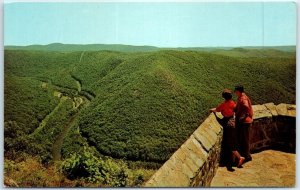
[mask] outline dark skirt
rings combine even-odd
[[[233,151],[237,150],[237,136],[235,124],[235,121],[233,117],[228,118],[224,117],[222,120],[223,132],[223,139],[224,145],[228,151]]]

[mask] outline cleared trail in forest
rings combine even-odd
[[[65,138],[70,130],[74,125],[79,114],[83,106],[82,104],[86,104],[84,105],[87,106],[89,102],[89,100],[82,97],[80,98],[85,99],[76,107],[72,109],[78,110],[77,111],[77,113],[70,117],[67,123],[62,126],[62,130],[61,131],[53,143],[52,149],[52,153],[53,161],[59,161],[61,158],[61,151],[63,144]],[[75,100],[73,100],[73,101],[75,105]]]
[[[80,81],[70,73],[70,76],[74,79],[77,86],[77,91],[80,92],[81,92],[82,86]]]
[[[81,97],[83,101],[81,102],[80,103],[77,107],[74,108],[72,108],[77,110],[77,112],[75,115],[71,116],[67,123],[66,124],[62,126],[62,129],[58,136],[56,138],[53,144],[52,149],[52,153],[53,161],[59,161],[61,158],[61,151],[63,144],[65,138],[72,127],[73,126],[74,126],[76,120],[83,106],[82,104],[84,104],[87,106],[89,102],[89,100],[83,97]],[[73,101],[75,105],[75,100],[73,100]]]
[[[61,150],[64,140],[64,139],[68,133],[71,128],[74,124],[79,113],[76,113],[75,115],[71,117],[67,124],[65,125],[64,126],[61,132],[57,137],[54,143],[53,142],[52,153],[53,161],[59,161],[61,158]]]
[[[74,76],[70,73],[69,72],[70,75],[75,81],[78,87],[77,89],[78,95],[79,93],[81,94],[77,97],[80,97],[82,100],[77,107],[73,108],[76,109],[77,109],[77,113],[70,118],[68,122],[64,125],[62,130],[54,142],[52,148],[52,153],[53,161],[57,161],[61,160],[61,151],[65,137],[67,136],[71,128],[75,125],[76,121],[77,118],[81,110],[89,104],[90,100],[94,98],[94,96],[89,93],[85,91],[82,91],[82,86],[81,81]],[[84,52],[82,52],[79,62],[80,63],[84,54]],[[76,105],[75,99],[73,99],[74,105]],[[84,94],[82,93],[79,92],[84,92]]]
[[[34,130],[35,131],[28,136],[33,136],[40,132],[46,125],[49,120],[53,115],[66,100],[67,99],[63,97],[59,99],[61,100],[60,101],[54,109],[47,115],[46,116],[41,122],[38,127]]]
[[[52,118],[54,114],[59,114],[58,111],[61,106],[67,99],[71,99],[73,102],[73,109],[77,112],[67,119],[69,120],[64,124],[62,122],[61,128],[61,132],[56,136],[52,146],[51,153],[52,153],[53,161],[57,161],[61,160],[61,151],[65,137],[67,136],[71,128],[75,125],[77,117],[82,109],[87,106],[92,99],[95,98],[95,95],[82,89],[81,80],[71,74],[70,70],[69,74],[76,84],[77,85],[77,89],[66,87],[56,84],[55,84],[50,80],[44,81],[34,78],[42,82],[41,88],[45,89],[49,88],[53,90],[54,96],[60,97],[60,101],[54,109],[42,120],[40,124],[30,136],[37,134],[47,125],[48,121]],[[80,63],[83,57],[84,52],[82,52],[78,63]],[[77,99],[81,99],[80,101],[76,101],[76,97]]]

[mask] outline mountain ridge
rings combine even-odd
[[[262,50],[267,50],[272,49],[281,51],[286,52],[296,52],[296,46],[291,45],[283,46],[251,46],[229,47],[223,46],[216,47],[210,46],[212,47],[160,47],[148,45],[135,45],[113,44],[72,44],[54,43],[44,45],[40,45],[38,44],[21,46],[15,45],[8,45],[4,46],[4,50],[23,50],[46,51],[63,51],[67,52],[76,51],[99,51],[106,50],[110,51],[131,52],[147,52],[163,50],[167,50],[200,51],[206,51],[227,50],[231,50],[239,48],[251,50],[255,49]]]

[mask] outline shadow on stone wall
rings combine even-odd
[[[253,106],[254,112],[254,120],[252,128],[250,130],[251,152],[253,153],[268,149],[272,149],[292,153],[296,153],[296,106],[288,104],[280,104],[276,106],[272,103],[261,105],[257,105]]]
[[[221,126],[214,115],[211,113],[208,117],[187,140],[163,165],[144,185],[146,187],[184,187],[209,186],[216,172],[219,165],[223,131]],[[251,147],[252,153],[268,149],[275,149],[283,151],[295,153],[296,143],[296,106],[288,104],[280,104],[276,106],[272,103],[253,106],[254,114],[254,120],[253,125],[250,131]]]

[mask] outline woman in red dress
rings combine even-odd
[[[232,167],[232,163],[236,160],[237,160],[237,167],[241,167],[244,162],[245,158],[241,156],[237,150],[237,137],[235,125],[234,111],[236,106],[235,102],[232,99],[232,95],[230,90],[226,89],[224,89],[222,93],[222,97],[226,100],[222,103],[216,108],[210,110],[210,111],[215,113],[220,111],[223,116],[223,117],[220,121],[220,123],[223,127],[223,149],[225,158],[225,162],[226,166],[229,171],[234,171]]]

